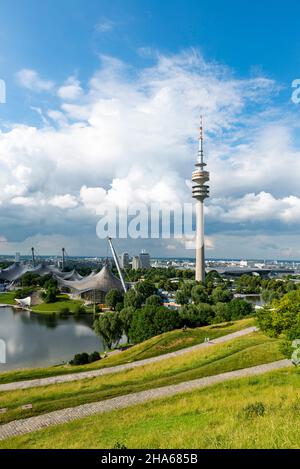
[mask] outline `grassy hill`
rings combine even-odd
[[[112,448],[119,444],[131,448],[300,448],[299,423],[300,400],[299,396],[300,374],[296,368],[269,373],[262,376],[234,380],[204,389],[128,408],[94,416],[1,442],[0,448]]]
[[[256,332],[224,343],[216,344],[200,349],[135,368],[79,381],[67,383],[55,384],[42,387],[0,393],[0,406],[8,409],[6,413],[0,415],[0,423],[78,405],[85,403],[99,401],[144,390],[175,384],[203,377],[240,369],[264,363],[272,362],[283,358],[279,350],[279,341],[265,336],[260,332]],[[24,404],[32,404],[33,408],[26,411],[20,409]]]
[[[203,342],[205,337],[209,336],[211,339],[219,337],[254,325],[255,322],[254,317],[233,322],[191,329],[187,329],[184,333],[181,329],[162,334],[114,355],[88,365],[80,366],[71,366],[67,365],[43,368],[30,369],[0,373],[0,384],[15,381],[72,373],[113,366],[159,355],[174,351],[198,344]]]

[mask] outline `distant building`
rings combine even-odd
[[[139,256],[140,260],[140,262],[141,268],[148,269],[150,268],[150,256],[148,252],[142,251]]]
[[[119,260],[120,266],[122,269],[125,269],[129,267],[129,255],[126,251],[119,256]]]
[[[132,269],[136,270],[140,268],[140,257],[138,256],[133,256],[132,263]]]
[[[15,257],[15,263],[20,263],[20,253],[18,252],[16,252]]]
[[[148,269],[151,267],[150,262],[150,256],[148,252],[142,251],[138,256],[134,256],[132,262],[132,267],[135,271],[136,270],[140,268],[144,269]]]

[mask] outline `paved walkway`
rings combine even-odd
[[[141,366],[161,361],[210,346],[210,345],[215,344],[223,343],[231,340],[251,333],[258,330],[256,327],[249,327],[215,339],[207,343],[203,343],[193,346],[181,349],[177,351],[137,361],[111,367],[105,368],[84,372],[75,373],[37,379],[8,383],[4,384],[0,384],[0,392],[5,391],[23,389],[67,382],[69,382],[101,376],[127,370]]]
[[[148,390],[118,397],[103,401],[80,405],[76,407],[59,410],[45,414],[20,420],[16,420],[0,426],[0,440],[4,440],[8,438],[40,430],[49,426],[61,424],[95,414],[102,413],[124,408],[151,400],[168,397],[181,393],[190,391],[232,379],[253,376],[291,366],[290,360],[281,360],[275,362],[215,375],[164,387]]]

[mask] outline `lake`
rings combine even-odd
[[[102,339],[95,334],[92,327],[93,321],[93,315],[83,315],[76,317],[69,315],[65,317],[54,315],[47,315],[34,313],[26,311],[16,310],[10,307],[0,307],[0,339],[4,340],[6,345],[6,364],[0,363],[0,372],[20,368],[37,367],[41,367],[58,364],[68,361],[73,358],[74,354],[83,352],[104,351],[104,347]]]

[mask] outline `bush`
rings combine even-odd
[[[89,356],[88,354],[84,352],[84,353],[75,354],[74,358],[70,362],[71,365],[81,365],[88,364],[89,362]]]
[[[95,351],[90,354],[89,353],[89,357],[88,359],[89,363],[91,363],[97,361],[101,359],[101,357],[98,351]]]
[[[90,354],[86,353],[87,352],[76,354],[74,357],[70,362],[71,365],[83,365],[97,361],[101,359],[101,357],[98,351],[95,351]]]
[[[246,418],[250,419],[259,416],[263,416],[265,413],[265,407],[263,403],[261,402],[255,402],[257,403],[249,404],[243,408],[243,414],[244,414]]]

